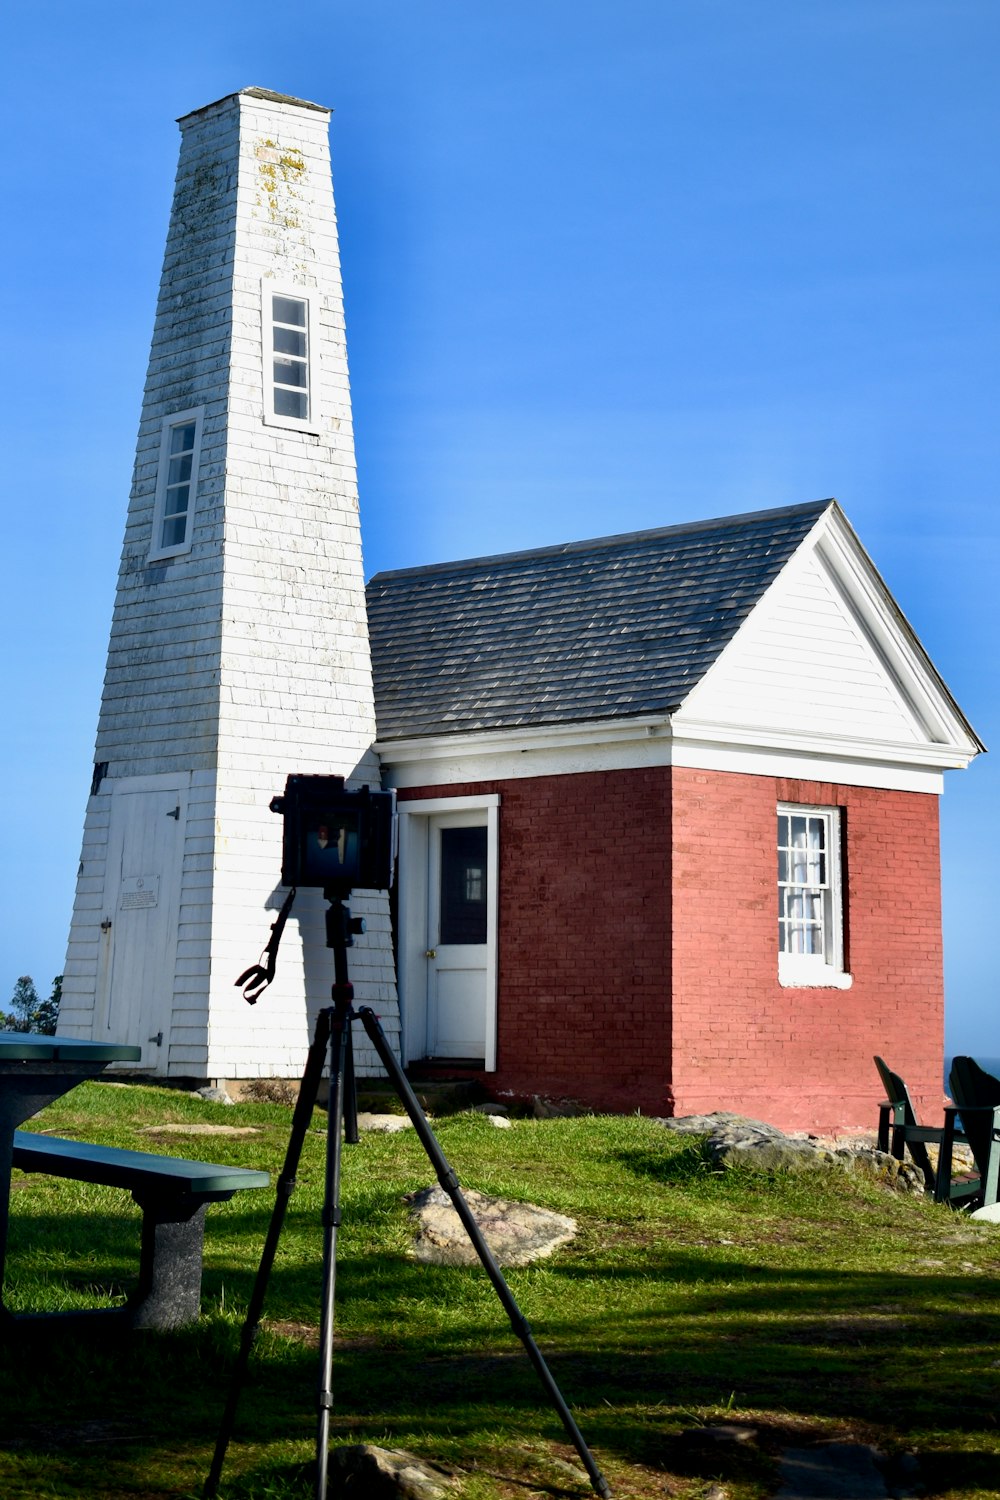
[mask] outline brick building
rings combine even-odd
[[[258,955],[280,902],[281,826],[268,807],[291,771],[397,789],[401,853],[394,913],[386,892],[354,894],[369,929],[351,952],[352,979],[414,1071],[483,1079],[494,1091],[567,1096],[599,1108],[670,1113],[730,1106],[798,1127],[870,1123],[876,1088],[870,1054],[883,1051],[928,1106],[940,1096],[943,1011],[937,807],[944,770],[965,765],[981,748],[835,503],[828,502],[376,577],[364,591],[339,258],[324,108],[249,88],[186,116],[141,417],[64,982],[61,1031],[136,1043],[152,1076],[219,1080],[300,1074],[316,1010],[328,1001],[331,976],[319,891],[300,891],[268,1000],[250,1016],[233,981]],[[361,1046],[359,1071],[376,1066]]]
[[[397,788],[402,829],[397,955],[405,1058],[413,1069],[448,1076],[479,1076],[495,1090],[564,1095],[600,1108],[667,1114],[734,1108],[791,1128],[870,1125],[877,1086],[871,1054],[890,1054],[927,1108],[940,1104],[944,1021],[938,807],[944,769],[965,765],[980,747],[835,502],[824,502],[627,536],[378,576],[368,588],[382,778]],[[449,941],[463,868],[480,869],[476,943]]]

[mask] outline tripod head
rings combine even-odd
[[[236,981],[248,1003],[253,1005],[274,978],[278,945],[299,886],[321,887],[331,909],[326,914],[326,945],[334,950],[337,979],[335,990],[346,985],[346,949],[365,928],[363,919],[353,919],[344,904],[354,886],[385,891],[392,885],[395,864],[397,821],[394,792],[374,792],[367,786],[351,791],[340,776],[288,775],[284,795],[271,798],[270,810],[283,816],[281,883],[290,888],[258,963],[245,970]]]

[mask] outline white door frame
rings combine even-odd
[[[496,1071],[498,879],[499,794],[398,801],[399,831],[398,980],[402,1027],[402,1046],[404,1063],[426,1056],[427,1018],[427,932],[428,898],[427,883],[430,819],[436,814],[482,812],[487,829],[487,938],[485,946],[486,986],[485,1071]]]

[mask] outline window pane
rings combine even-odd
[[[482,944],[487,940],[486,862],[487,850],[487,827],[444,828],[441,833],[440,944]]]
[[[304,328],[306,323],[306,303],[300,300],[276,295],[272,298],[273,312],[273,318],[276,323],[282,323]]]
[[[305,333],[293,329],[275,326],[273,330],[273,347],[275,352],[294,355],[304,358],[306,354],[306,338]]]
[[[185,540],[187,520],[186,515],[175,518],[169,518],[164,521],[162,529],[162,537],[161,546],[168,547],[182,544]]]
[[[306,384],[306,364],[286,359],[274,358],[274,379],[276,384],[305,388]]]
[[[278,388],[274,390],[274,410],[276,415],[292,417],[306,420],[308,416],[308,402],[306,394]]]
[[[195,436],[196,424],[192,422],[178,425],[171,429],[169,450],[171,454],[176,454],[193,449]]]
[[[188,453],[177,457],[171,458],[168,467],[168,486],[190,481],[192,470],[192,454]]]
[[[167,489],[164,508],[165,515],[170,516],[187,513],[190,493],[190,485],[179,485]]]

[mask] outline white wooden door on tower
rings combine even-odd
[[[161,776],[122,781],[112,792],[99,962],[96,1025],[102,1036],[141,1047],[140,1067],[155,1072],[166,1071],[174,987],[180,888],[186,816],[186,781],[164,786]]]

